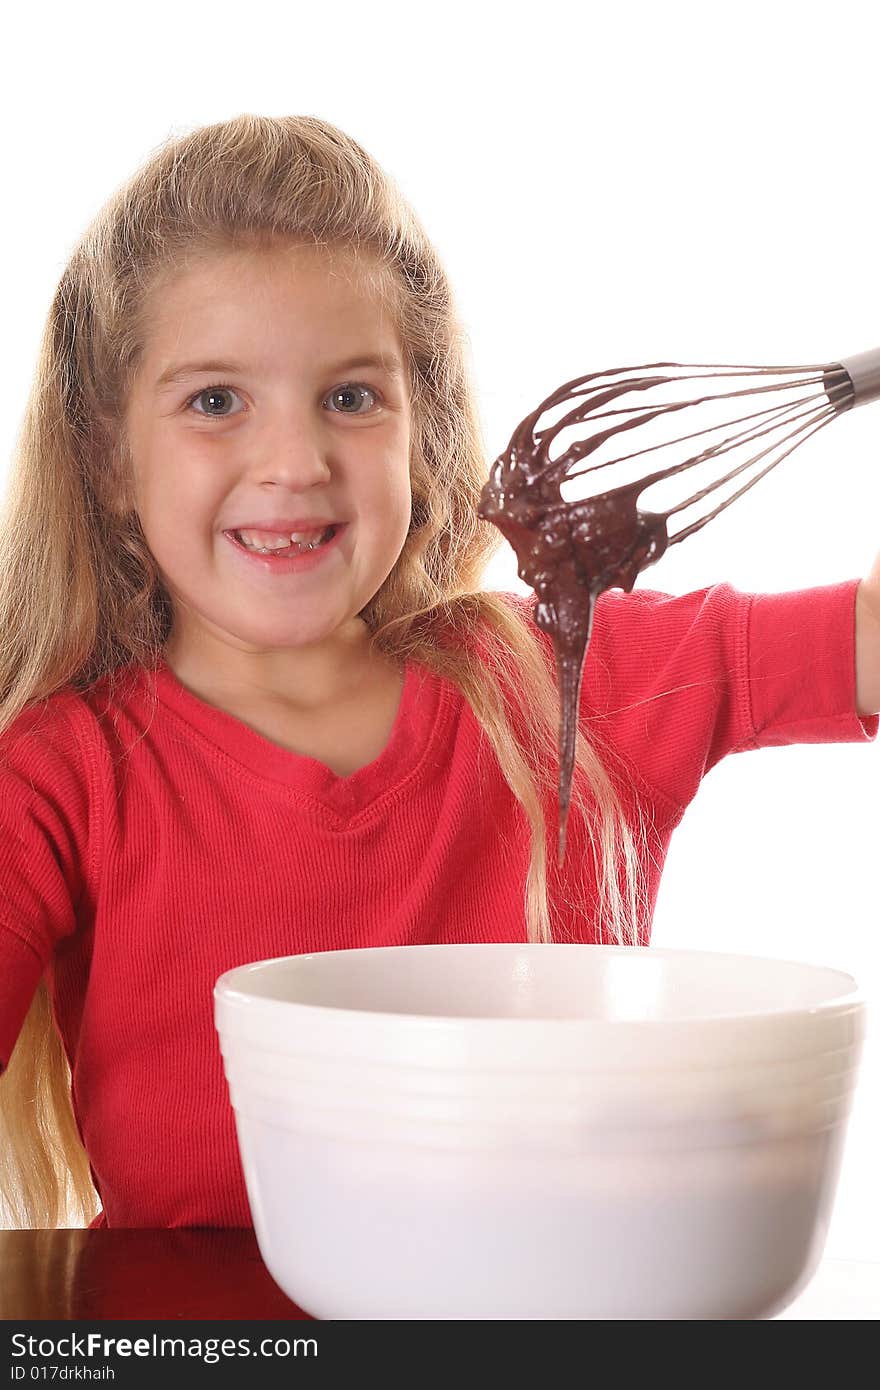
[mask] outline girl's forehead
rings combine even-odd
[[[156,393],[186,375],[183,365],[201,362],[260,362],[302,353],[304,334],[317,361],[342,355],[353,360],[380,359],[394,376],[403,376],[403,344],[391,293],[379,267],[362,257],[310,247],[255,252],[233,250],[200,256],[167,273],[147,298],[139,365],[134,385],[137,392]]]
[[[222,328],[230,332],[246,330],[259,321],[262,331],[271,323],[295,322],[300,314],[331,336],[340,331],[374,332],[400,343],[394,287],[381,267],[360,257],[338,251],[330,255],[321,248],[298,247],[257,253],[238,250],[202,256],[162,275],[145,297],[143,318],[144,348],[149,356],[153,350],[163,350],[169,339],[178,344],[181,337],[213,335]]]
[[[377,261],[352,247],[324,247],[305,245],[279,247],[210,249],[189,254],[183,262],[161,274],[154,283],[153,298],[183,297],[204,292],[217,294],[225,285],[231,287],[246,285],[252,287],[285,285],[294,291],[299,287],[319,285],[328,291],[347,292],[359,298],[387,299],[391,286],[389,274]]]

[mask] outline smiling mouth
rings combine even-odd
[[[280,543],[266,546],[261,546],[244,539],[240,531],[234,530],[229,533],[240,546],[249,553],[267,556],[289,557],[317,550],[331,541],[339,529],[339,525],[331,525],[320,533],[316,533],[314,539],[309,541],[298,541],[288,540],[286,544],[279,536]]]

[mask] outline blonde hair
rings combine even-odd
[[[377,296],[391,308],[405,352],[410,387],[412,522],[402,553],[389,576],[362,613],[375,647],[395,660],[418,662],[458,686],[486,734],[532,832],[523,908],[530,940],[553,941],[555,904],[548,900],[547,810],[554,807],[558,772],[558,699],[547,642],[530,621],[525,604],[479,588],[487,563],[502,541],[495,528],[478,520],[475,509],[488,469],[462,331],[447,277],[423,229],[390,178],[355,140],[320,118],[241,115],[167,141],[104,206],[75,247],[52,300],[16,452],[0,539],[0,735],[27,708],[68,686],[81,691],[132,662],[154,666],[170,632],[171,608],[128,494],[130,457],[123,414],[148,335],[152,300],[169,276],[214,253],[310,244],[354,258],[374,277]],[[56,1226],[71,1212],[87,1223],[100,1208],[71,1108],[69,1067],[53,1020],[45,978],[39,985],[0,1087],[0,1194],[16,1221],[29,1226]],[[635,945],[643,938],[650,912],[639,858],[645,851],[644,826],[627,824],[616,789],[596,750],[580,733],[572,810],[587,827],[599,897],[599,939]],[[582,902],[570,905],[587,912],[587,872]]]

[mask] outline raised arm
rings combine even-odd
[[[856,597],[855,634],[856,658],[856,705],[858,715],[865,716],[880,713],[880,554],[871,571],[860,583]]]

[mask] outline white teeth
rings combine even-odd
[[[290,533],[288,537],[279,535],[269,538],[267,532],[237,530],[236,535],[245,548],[257,553],[268,554],[289,549],[292,544],[302,550],[313,550],[318,548],[331,528],[326,528],[320,532],[313,531],[296,533]]]

